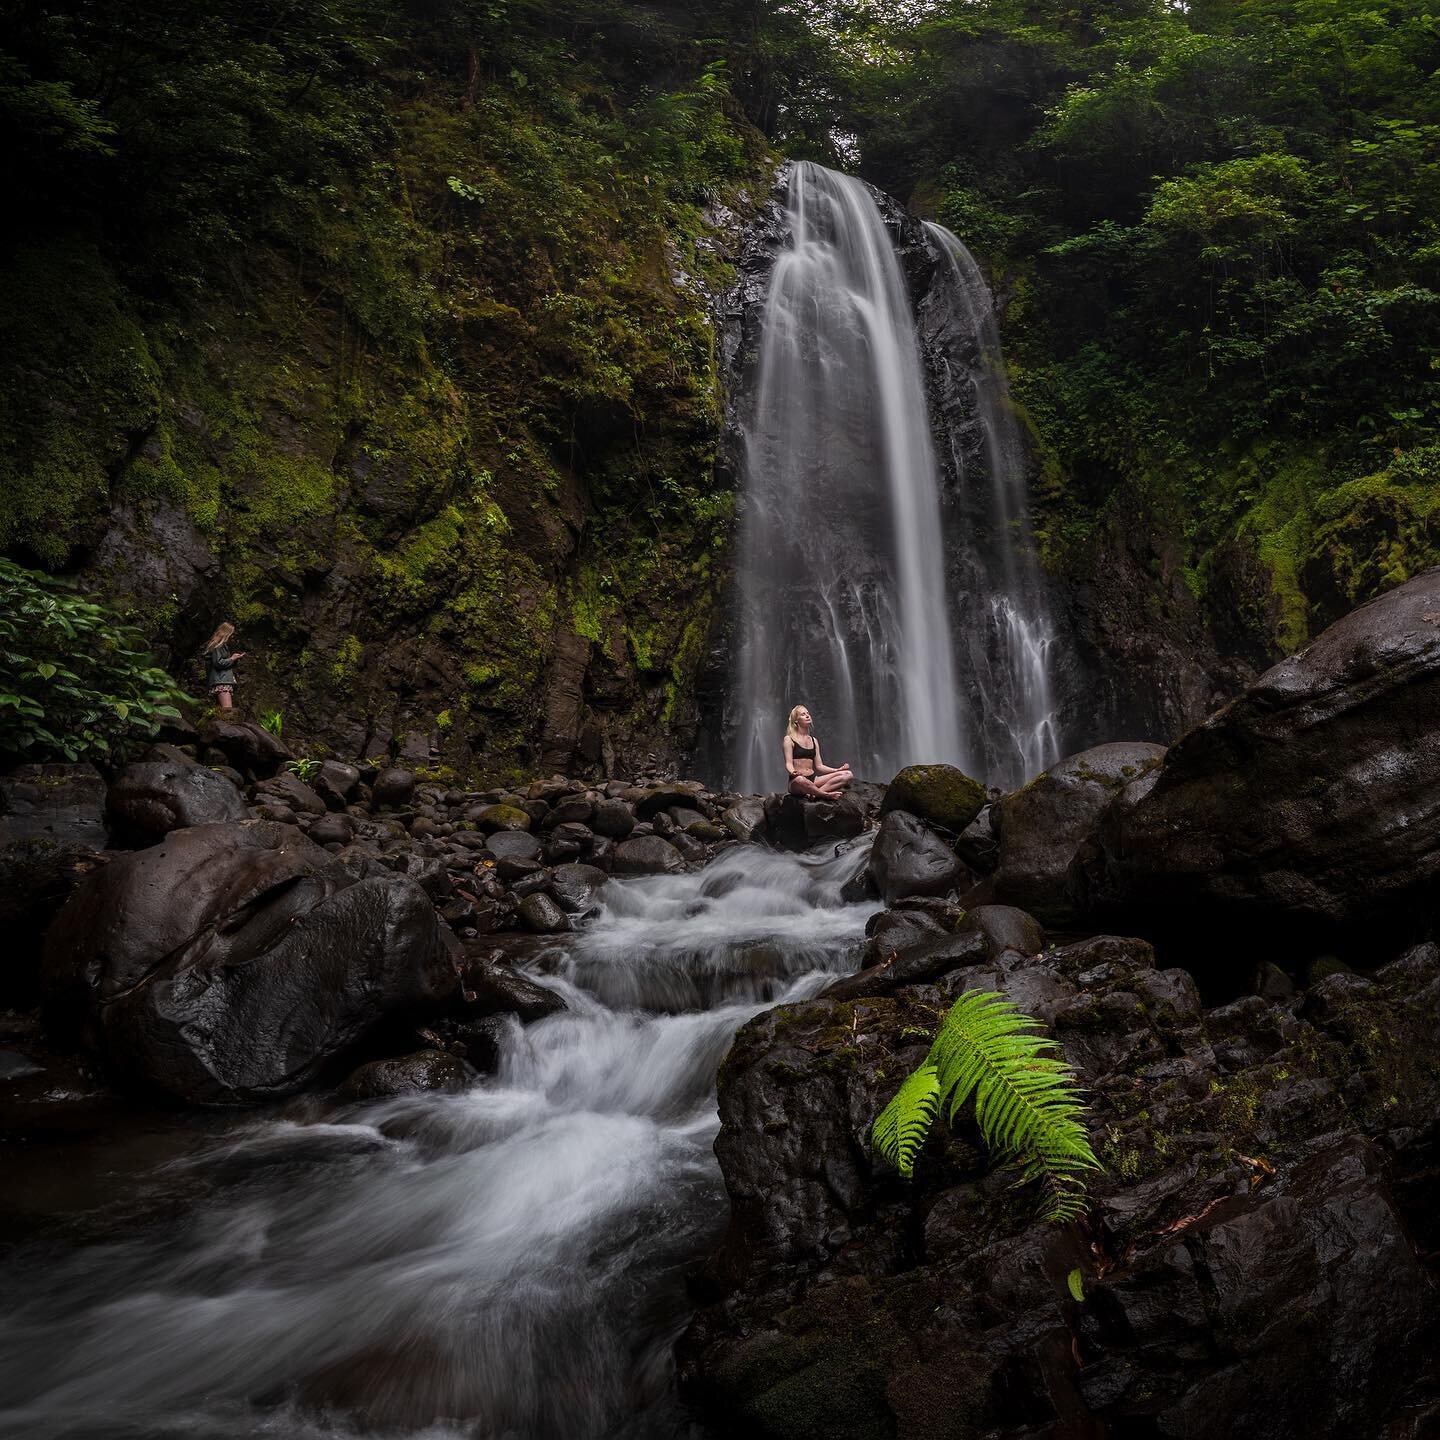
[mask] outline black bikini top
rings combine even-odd
[[[816,753],[816,748],[813,742],[815,737],[811,736],[812,746],[804,747],[797,741],[792,741],[793,751],[793,758],[797,760],[814,760]]]

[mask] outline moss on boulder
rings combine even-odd
[[[984,786],[953,765],[935,763],[911,765],[899,771],[887,787],[881,808],[882,815],[895,810],[903,810],[944,828],[959,833],[974,820],[986,803]]]

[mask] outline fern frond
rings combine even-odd
[[[935,1067],[927,1060],[906,1079],[895,1096],[878,1116],[872,1128],[872,1142],[876,1151],[891,1163],[903,1177],[909,1178],[913,1173],[914,1160],[932,1124],[939,1105],[939,1090]]]
[[[874,1145],[905,1175],[911,1174],[913,1159],[939,1105],[946,1104],[952,1122],[972,1098],[984,1143],[1002,1161],[1019,1160],[1024,1166],[1020,1183],[1042,1183],[1041,1217],[1061,1224],[1080,1217],[1085,1207],[1085,1173],[1101,1168],[1087,1137],[1085,1105],[1071,1071],[1037,1023],[999,993],[974,991],[962,994],[947,1014],[925,1063],[911,1075],[874,1124]]]

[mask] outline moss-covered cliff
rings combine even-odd
[[[0,268],[0,323],[11,340],[0,362],[0,549],[100,578],[178,665],[223,615],[239,623],[250,707],[283,709],[289,730],[346,752],[395,745],[500,771],[625,752],[633,764],[694,724],[690,682],[706,643],[733,499],[715,464],[720,402],[711,309],[727,280],[727,249],[766,151],[689,25],[645,7],[478,4],[398,7],[174,6],[153,0],[124,28],[100,5],[46,6],[10,28],[0,104],[20,138],[9,181],[27,202],[13,218]]]

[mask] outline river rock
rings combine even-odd
[[[793,851],[802,851],[826,842],[853,838],[864,830],[864,815],[859,805],[847,797],[826,801],[813,800],[787,792],[768,796],[764,801],[766,835],[776,846]]]
[[[142,846],[154,843],[172,830],[205,824],[239,821],[249,817],[244,799],[231,783],[202,766],[190,762],[144,761],[123,766],[112,783],[106,796],[106,813],[111,828],[126,844]]]
[[[757,832],[763,831],[765,823],[765,806],[763,798],[758,796],[744,796],[723,811],[720,822],[734,839],[746,844],[758,838]]]
[[[524,895],[518,908],[518,915],[524,927],[533,933],[550,934],[567,931],[571,928],[567,914],[549,894],[539,891]]]
[[[967,867],[945,843],[916,817],[904,811],[892,810],[882,821],[872,846],[869,868],[876,889],[888,906],[903,897],[913,895],[942,895],[965,884],[970,876]]]
[[[665,839],[655,835],[628,838],[616,845],[612,858],[612,872],[617,875],[644,875],[677,873],[684,868],[685,861],[680,851]]]
[[[295,757],[280,738],[252,721],[216,718],[206,722],[200,731],[206,744],[223,754],[228,763],[249,780],[270,778],[286,763]]]
[[[542,848],[542,843],[539,837],[527,831],[514,831],[500,830],[490,834],[485,840],[485,852],[498,861],[538,861]]]
[[[427,1049],[403,1056],[369,1062],[353,1071],[340,1088],[339,1095],[345,1100],[372,1100],[399,1096],[432,1093],[459,1093],[468,1088],[478,1077],[477,1071],[463,1059],[441,1050]]]
[[[1164,747],[1144,742],[1117,742],[1094,747],[1061,761],[999,803],[1000,853],[995,878],[995,898],[1030,912],[1045,925],[1058,928],[1075,927],[1079,917],[1069,889],[1068,869],[1102,809],[1125,786],[1156,770],[1165,754]]]
[[[185,1101],[221,1105],[288,1094],[310,1083],[393,1012],[436,1002],[455,992],[454,941],[436,919],[429,897],[409,879],[388,875],[360,879],[290,827],[249,822],[180,829],[146,850],[122,856],[81,883],[46,937],[45,976],[51,1013],[64,1017],[77,1005],[112,1074]]]
[[[595,833],[615,839],[624,839],[634,828],[636,821],[630,807],[621,800],[607,797],[596,802],[593,808],[594,812],[590,824]]]
[[[358,793],[361,777],[358,767],[338,760],[328,759],[323,761],[312,778],[312,786],[332,811],[343,811]]]
[[[514,832],[525,832],[531,828],[532,819],[529,813],[515,806],[499,803],[481,807],[475,817],[475,822],[480,829],[493,833]]]
[[[412,771],[397,767],[387,767],[379,772],[372,784],[372,795],[375,805],[399,808],[410,804],[416,785],[416,778]]]
[[[4,938],[4,955],[0,962],[0,1006],[32,1006],[38,997],[40,951],[43,934],[80,879],[101,862],[99,855],[110,843],[104,817],[106,785],[96,768],[88,763],[23,765],[0,777],[0,933]]]
[[[597,908],[597,897],[609,879],[606,873],[595,866],[583,864],[567,864],[556,867],[552,876],[551,892],[559,905],[570,914],[588,914]]]
[[[257,789],[257,796],[269,796],[298,814],[320,816],[327,813],[326,803],[314,789],[297,774],[292,771],[283,771],[275,777],[262,783]]]
[[[466,949],[462,973],[462,981],[466,1016],[471,1019],[494,1015],[514,1014],[523,1023],[529,1023],[566,1010],[567,1006],[561,996],[531,979],[504,962],[505,951],[473,942]]]
[[[343,846],[350,844],[354,837],[354,823],[348,815],[341,813],[332,813],[315,820],[307,833],[309,838],[315,843],[324,846],[335,844]]]
[[[1241,925],[1255,947],[1279,938],[1333,944],[1334,932],[1382,921],[1391,926],[1409,925],[1432,903],[1440,868],[1440,567],[1379,597],[1332,625],[1297,654],[1275,666],[1171,748],[1149,792],[1127,809],[1107,813],[1095,833],[1101,855],[1080,886],[1089,911],[1103,916],[1125,912],[1149,932],[1182,945],[1221,946]]]
[[[780,1440],[799,1435],[931,1440],[936,1434],[1040,1440],[1061,1435],[1281,1436],[1284,1440],[1425,1434],[1412,1400],[1440,1380],[1432,1345],[1440,1304],[1424,1255],[1433,1247],[1440,1188],[1433,1166],[1436,1104],[1440,1099],[1440,955],[1421,955],[1380,971],[1373,990],[1308,1019],[1253,995],[1206,1013],[1186,972],[1154,970],[1150,948],[1135,939],[1101,937],[1025,959],[1010,951],[945,983],[997,987],[1048,1022],[1091,1100],[1103,1173],[1092,1180],[1093,1213],[1085,1230],[1037,1223],[1034,1194],[984,1153],[969,1122],[934,1126],[909,1183],[870,1161],[869,1127],[902,1078],[925,1054],[941,996],[933,985],[901,987],[881,1001],[830,996],[765,1012],[741,1030],[721,1074],[718,1152],[731,1202],[728,1233],[697,1290],[703,1303],[679,1349],[681,1395],[719,1433]],[[1351,1047],[1361,1033],[1380,1049],[1363,1055]]]
[[[931,823],[958,834],[969,826],[986,804],[986,792],[982,785],[954,766],[936,763],[907,766],[897,773],[887,788],[880,807],[882,816],[894,810],[903,810]]]

